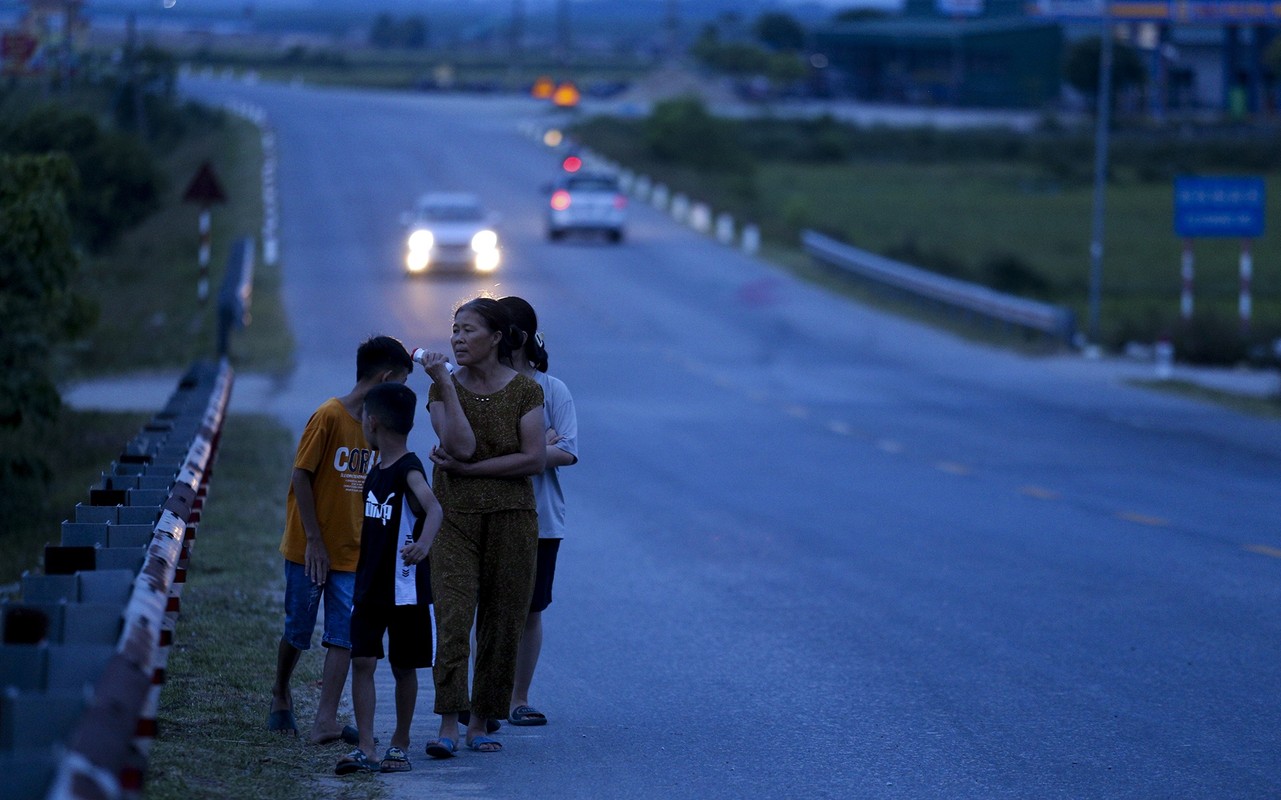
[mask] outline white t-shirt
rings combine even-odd
[[[566,385],[559,379],[545,373],[536,371],[533,376],[544,392],[544,419],[546,428],[554,428],[563,438],[554,446],[578,458],[577,429],[576,413],[572,397]],[[565,530],[565,505],[557,468],[550,467],[540,474],[533,476],[532,480],[537,506],[540,538],[563,538]]]

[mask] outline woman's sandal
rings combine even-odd
[[[503,748],[502,743],[496,740],[486,736],[476,736],[467,742],[467,747],[474,751],[484,753],[491,753],[500,752]]]
[[[453,757],[457,748],[456,743],[452,739],[445,737],[431,740],[426,744],[425,751],[428,756],[439,759],[449,758]]]

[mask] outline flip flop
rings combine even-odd
[[[379,767],[380,772],[385,773],[407,772],[412,770],[412,766],[404,751],[398,747],[392,746],[387,749]]]
[[[267,729],[273,732],[290,734],[296,736],[298,735],[298,731],[295,718],[291,709],[284,709],[280,710],[272,711],[268,714]]]
[[[503,749],[503,745],[496,740],[486,736],[477,736],[467,742],[467,747],[474,751],[484,753],[494,753],[499,752]]]
[[[426,744],[425,751],[427,755],[433,758],[442,759],[453,757],[457,748],[456,743],[452,739],[445,737],[431,740]]]
[[[511,711],[508,718],[510,724],[518,726],[538,726],[547,724],[547,720],[546,716],[535,708],[527,705],[522,705]]]
[[[501,727],[501,722],[493,718],[486,718],[486,733],[493,733],[498,731]],[[470,721],[470,713],[465,711],[459,712],[458,719],[460,725],[465,726],[469,725]]]
[[[345,775],[357,773],[379,772],[379,765],[372,761],[364,752],[357,748],[341,758],[335,766],[335,774],[340,775]]]

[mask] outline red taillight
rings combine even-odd
[[[569,192],[565,190],[558,190],[552,196],[550,202],[553,209],[560,211],[567,209],[571,204],[571,197]]]
[[[621,194],[615,194],[613,201],[613,206],[617,209],[621,210],[626,208],[627,202],[627,198]]]
[[[582,166],[582,159],[577,156],[572,155],[565,158],[562,165],[564,170],[571,173],[579,171]]]

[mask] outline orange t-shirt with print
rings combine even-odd
[[[338,398],[330,398],[313,413],[301,436],[293,467],[311,472],[317,518],[332,570],[355,571],[358,563],[364,511],[362,492],[365,478],[376,460],[376,451],[369,449],[359,420],[351,416]],[[287,560],[305,565],[306,538],[292,484],[287,495],[286,525],[279,550]]]

